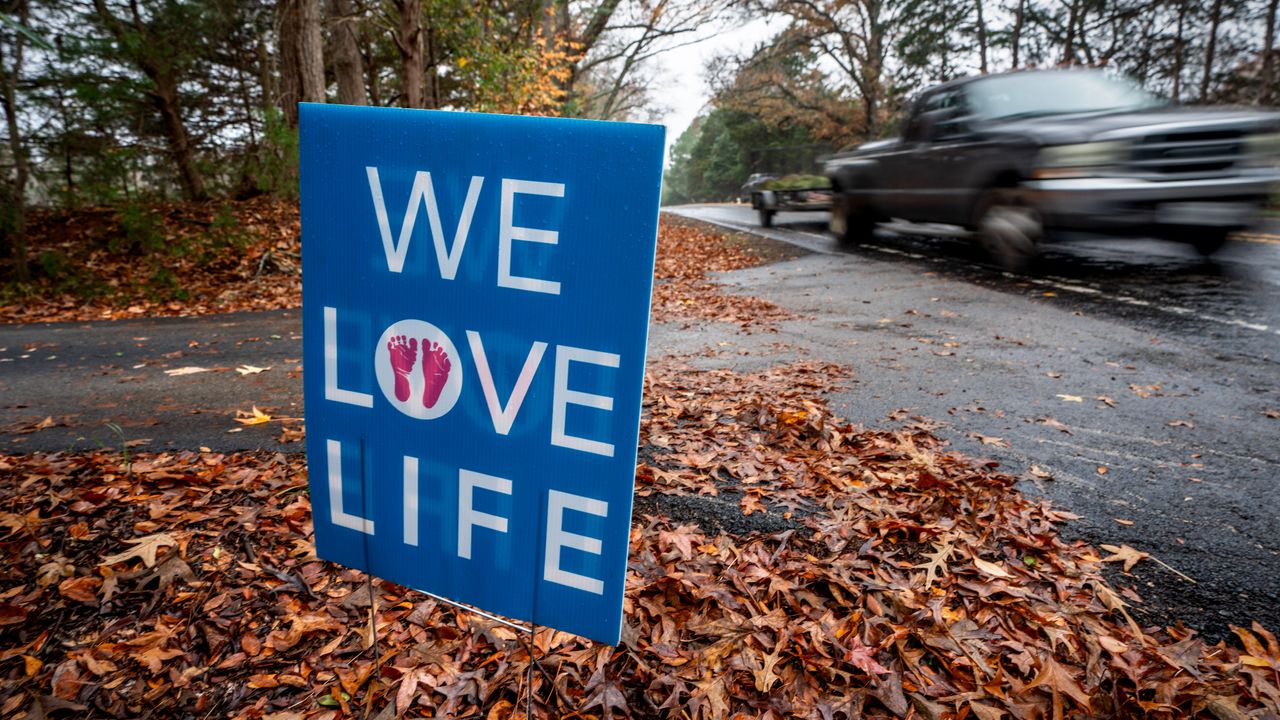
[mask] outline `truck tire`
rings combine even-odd
[[[773,216],[775,211],[763,208],[759,209],[759,223],[762,228],[768,228],[772,227],[773,221]]]
[[[1213,255],[1226,244],[1230,231],[1222,228],[1206,228],[1197,232],[1189,241],[1199,254],[1205,257]]]
[[[1043,222],[1038,211],[1028,203],[1015,188],[994,188],[983,193],[976,206],[975,223],[978,233],[978,241],[991,259],[1007,271],[1020,271],[1029,266],[1038,253],[1040,241],[1044,238]]]
[[[846,247],[852,247],[871,240],[876,225],[874,217],[868,209],[855,203],[850,199],[842,195],[836,195],[832,204],[829,228],[839,245]]]

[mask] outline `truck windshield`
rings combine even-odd
[[[1112,77],[1098,71],[1068,71],[1019,73],[981,79],[970,84],[967,88],[970,102],[977,115],[988,119],[1006,119],[1061,114],[1135,110],[1159,106],[1165,102],[1123,79]]]

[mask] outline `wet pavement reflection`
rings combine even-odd
[[[779,213],[770,234],[819,251],[864,254],[881,259],[894,255],[941,275],[1004,291],[1051,293],[1065,303],[1077,303],[1095,313],[1142,322],[1164,332],[1175,331],[1183,339],[1225,347],[1219,349],[1272,360],[1280,349],[1280,222],[1264,222],[1258,231],[1237,235],[1215,255],[1205,258],[1189,245],[1162,240],[1073,235],[1045,244],[1038,259],[1024,271],[1009,273],[998,267],[970,239],[927,236],[894,230],[878,229],[874,243],[842,249],[827,232],[825,213]],[[724,222],[759,232],[750,207],[727,205],[698,206],[692,216]]]

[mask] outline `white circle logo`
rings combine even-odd
[[[462,372],[457,351],[447,335],[430,323],[414,319],[406,319],[397,322],[386,329],[378,342],[374,360],[377,381],[386,399],[401,412],[416,419],[435,419],[449,412],[459,397],[462,385]]]

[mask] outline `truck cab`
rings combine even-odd
[[[912,104],[901,137],[868,144],[830,159],[824,169],[833,186],[832,230],[842,241],[854,243],[867,239],[878,222],[895,219],[919,223],[944,223],[970,230],[997,261],[1009,268],[1024,265],[1056,230],[1085,230],[1113,235],[1142,234],[1189,242],[1206,255],[1221,246],[1230,232],[1250,226],[1280,181],[1280,114],[1260,111],[1173,106],[1125,80],[1097,70],[1051,70],[1008,73],[953,81],[927,90]]]

